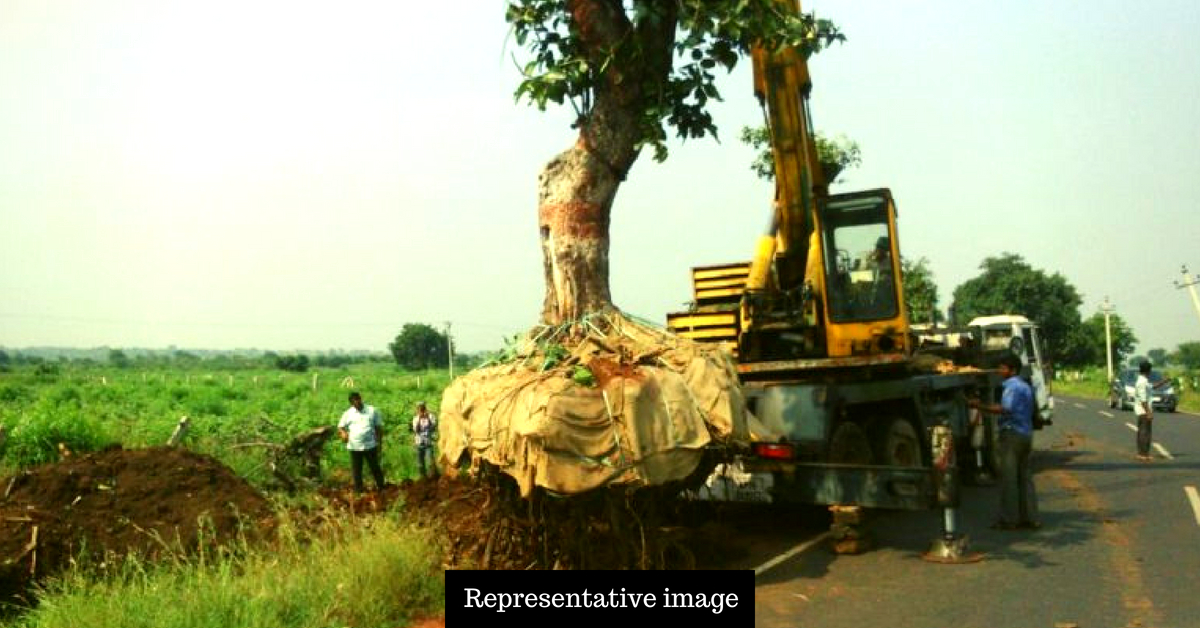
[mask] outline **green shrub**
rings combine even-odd
[[[22,416],[10,433],[3,452],[6,463],[21,466],[27,466],[57,461],[60,457],[58,446],[60,442],[72,452],[83,453],[95,451],[115,442],[101,423],[76,411],[57,410],[47,413],[31,412]]]
[[[7,384],[0,387],[0,404],[22,404],[32,402],[36,397],[34,390],[28,387],[16,384]]]

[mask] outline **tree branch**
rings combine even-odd
[[[623,9],[621,0],[569,0],[567,6],[584,48],[588,54],[589,60],[596,62],[603,61],[627,37],[631,30],[631,24]]]

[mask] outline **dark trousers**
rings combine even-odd
[[[1152,441],[1152,418],[1148,415],[1138,416],[1137,443],[1138,456],[1149,456],[1150,449]]]
[[[350,451],[354,488],[355,492],[361,492],[364,490],[363,481],[363,461],[365,459],[370,469],[376,485],[379,490],[384,489],[384,478],[379,459],[379,447],[378,446],[368,450],[358,451],[352,450]]]
[[[432,475],[437,476],[438,474],[434,457],[432,445],[417,445],[417,458],[419,467],[419,471],[422,477],[426,476],[426,468],[427,470],[426,458],[428,455],[429,461],[429,466],[432,470]]]
[[[1032,436],[1023,436],[1012,430],[1001,430],[999,436],[1001,501],[1000,506],[1000,522],[1008,524],[1029,523],[1036,522],[1038,518],[1037,502],[1030,461],[1032,450]]]

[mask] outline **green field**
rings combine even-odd
[[[180,418],[187,415],[192,423],[184,444],[192,450],[212,455],[261,488],[271,482],[266,465],[267,449],[254,443],[282,443],[308,428],[335,424],[347,405],[349,390],[360,390],[366,403],[378,407],[386,423],[382,462],[389,482],[414,476],[415,459],[408,427],[416,402],[425,400],[436,414],[448,379],[447,371],[405,372],[390,362],[367,362],[334,368],[315,368],[303,373],[229,363],[208,364],[202,360],[183,366],[176,364],[123,368],[70,362],[15,366],[0,374],[0,422],[8,435],[0,450],[0,477],[30,465],[57,461],[59,442],[73,452],[82,453],[116,443],[128,448],[165,444]],[[327,447],[323,462],[329,482],[348,481],[348,457],[335,437]]]
[[[165,444],[181,416],[189,416],[192,425],[183,445],[219,459],[261,489],[277,488],[267,466],[269,448],[262,443],[283,443],[309,428],[335,424],[348,405],[347,394],[355,389],[384,415],[385,433],[382,463],[389,483],[415,476],[415,459],[408,426],[417,401],[426,401],[436,414],[449,377],[446,371],[408,372],[389,362],[371,361],[298,373],[268,368],[258,361],[193,361],[121,368],[90,362],[47,362],[6,367],[0,371],[0,422],[6,434],[0,449],[0,477],[60,458],[60,444],[77,455],[115,444],[128,448]],[[415,619],[443,613],[443,574],[438,533],[426,523],[411,520],[402,509],[373,518],[348,518],[331,512],[324,527],[299,529],[287,524],[290,500],[277,501],[282,534],[268,546],[207,553],[180,552],[175,559],[148,565],[133,557],[101,570],[84,562],[48,583],[37,610],[13,616],[0,608],[0,625],[49,628],[61,626],[188,626],[221,628],[252,625],[341,626],[407,625]],[[335,437],[328,443],[322,458],[325,486],[345,487],[350,483],[348,455]]]

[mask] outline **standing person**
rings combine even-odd
[[[1022,361],[1014,354],[1006,354],[1000,361],[999,370],[1003,380],[1003,390],[1000,404],[985,404],[976,399],[971,399],[968,405],[999,416],[998,424],[999,436],[998,452],[1000,457],[999,482],[1001,489],[1000,514],[993,528],[1007,530],[1022,528],[1039,529],[1037,502],[1030,461],[1032,444],[1034,401],[1031,387],[1019,375]]]
[[[414,435],[414,441],[417,451],[418,465],[422,477],[426,477],[426,456],[429,456],[429,465],[432,471],[432,475],[436,477],[438,474],[432,451],[434,436],[437,430],[437,421],[436,416],[428,411],[426,403],[422,401],[417,404],[417,412],[412,421],[411,429]]]
[[[364,490],[362,474],[364,459],[369,466],[378,491],[382,491],[384,487],[384,478],[380,463],[380,453],[383,435],[382,421],[379,413],[374,406],[364,405],[360,393],[356,391],[349,394],[349,400],[351,407],[344,412],[338,424],[339,435],[350,453],[354,487],[355,492],[360,493]]]
[[[1139,375],[1136,381],[1133,408],[1134,412],[1138,418],[1137,441],[1137,459],[1147,462],[1151,461],[1150,449],[1152,442],[1153,396],[1154,389],[1169,384],[1170,380],[1164,378],[1157,384],[1151,384],[1149,379],[1152,369],[1152,364],[1146,360],[1139,364]]]

